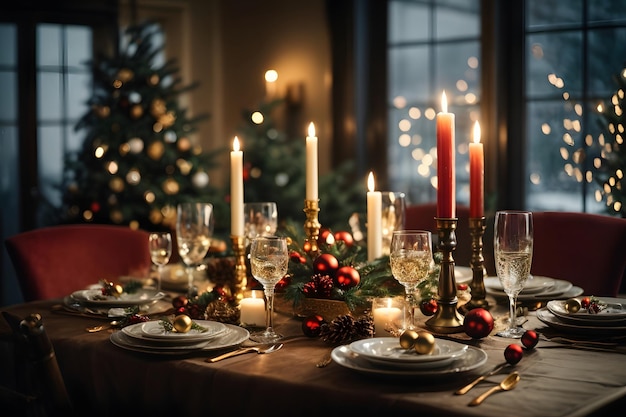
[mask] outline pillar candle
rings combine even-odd
[[[387,306],[383,307],[377,307],[373,308],[372,312],[374,324],[375,336],[378,337],[388,337],[392,335],[384,329],[388,328],[388,327],[392,329],[402,323],[403,315],[402,311],[400,308],[392,306],[392,299],[388,299],[386,300],[380,300],[385,302]]]
[[[442,112],[438,113],[436,118],[437,136],[437,176],[438,180],[437,197],[437,216],[441,218],[454,218],[456,215],[455,184],[455,130],[454,126],[455,118],[455,114],[447,112],[447,101],[445,92],[442,93]]]
[[[240,149],[239,139],[236,136],[233,141],[233,150],[230,154],[231,166],[231,188],[230,193],[231,215],[231,235],[236,236],[244,236],[244,211],[243,206],[244,202],[243,189],[243,153]]]
[[[240,321],[243,325],[263,327],[265,324],[266,319],[265,310],[265,302],[261,291],[251,291],[250,297],[243,298],[239,303],[240,307]]]
[[[470,217],[475,218],[479,218],[484,216],[484,154],[483,145],[480,141],[481,132],[479,123],[476,121],[474,126],[473,141],[469,146],[470,178]]]
[[[371,171],[368,177],[367,208],[367,234],[368,260],[372,261],[382,256],[382,195],[380,191],[375,191],[374,177]]]
[[[315,128],[313,123],[311,122],[308,128],[308,135],[306,138],[306,199],[316,201],[318,200],[318,139],[315,135]]]

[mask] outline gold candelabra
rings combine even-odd
[[[305,245],[305,249],[308,249],[308,253],[314,254],[319,251],[318,240],[321,225],[318,220],[319,206],[319,200],[311,200],[305,199],[304,212],[306,216],[306,220],[304,224],[304,230],[306,234]]]
[[[441,218],[435,217],[438,236],[438,247],[443,253],[439,275],[438,292],[438,309],[434,316],[426,321],[426,325],[432,330],[439,333],[455,333],[463,331],[463,322],[464,318],[457,310],[457,306],[458,300],[456,294],[457,290],[454,269],[453,251],[455,250],[457,244],[455,232],[458,220],[457,218]]]
[[[246,256],[245,242],[246,240],[245,236],[231,236],[232,245],[235,256],[235,280],[233,288],[231,288],[232,294],[238,302],[244,298],[244,292],[247,286],[247,271],[245,255]]]
[[[472,272],[472,280],[470,284],[471,294],[471,301],[465,306],[467,309],[480,308],[489,308],[489,304],[486,298],[486,292],[484,284],[484,278],[486,271],[484,266],[483,247],[483,242],[482,238],[484,234],[486,227],[485,217],[469,218],[469,225],[472,242],[472,256],[470,261]]]

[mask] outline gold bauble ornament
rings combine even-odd
[[[180,186],[177,181],[171,178],[169,178],[163,183],[162,188],[166,194],[173,195],[178,193],[180,189]]]
[[[192,319],[188,316],[184,314],[183,314],[176,316],[173,321],[173,327],[176,332],[181,333],[186,333],[190,331],[192,327]]]
[[[165,114],[161,115],[158,119],[158,121],[162,126],[166,128],[174,124],[176,117],[175,113],[172,111],[170,111]]]
[[[149,145],[148,150],[147,148],[147,153],[150,158],[154,160],[158,160],[163,156],[164,152],[164,146],[162,142],[156,141]]]
[[[119,70],[117,74],[117,78],[123,82],[127,82],[133,79],[134,75],[134,72],[130,69],[127,68],[123,68]]]
[[[406,330],[400,335],[399,339],[401,347],[405,349],[410,349],[414,347],[416,342],[419,337],[419,335],[416,331],[412,330]]]
[[[140,118],[143,114],[143,107],[139,104],[137,104],[132,107],[130,112],[131,116],[132,117],[136,119]]]
[[[157,118],[165,113],[167,109],[166,108],[165,101],[161,99],[154,99],[151,104],[150,108],[150,112],[153,117]]]
[[[568,314],[572,314],[576,313],[580,310],[582,306],[580,301],[578,299],[574,298],[569,298],[571,299],[566,300],[564,307]]]
[[[156,74],[152,74],[149,78],[148,76],[148,83],[153,86],[159,85],[160,79],[159,75],[155,73]]]
[[[426,331],[422,331],[418,332],[419,336],[415,342],[415,351],[419,354],[426,355],[424,354],[429,354],[433,352],[435,347],[435,340],[434,336],[430,333]]]
[[[190,139],[186,137],[183,137],[178,140],[177,145],[178,149],[182,152],[186,152],[190,150],[192,145]]]

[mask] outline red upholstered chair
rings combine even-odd
[[[121,276],[147,277],[150,271],[151,263],[148,246],[148,232],[141,230],[134,230],[124,226],[104,225],[62,225],[37,229],[9,237],[5,242],[9,255],[16,270],[18,279],[25,301],[37,300],[63,297],[75,291],[96,283],[101,279],[116,280]]]
[[[437,212],[437,203],[425,203],[407,206],[405,214],[405,229],[430,230],[433,234],[433,243],[436,247],[438,241],[435,217]],[[469,207],[464,205],[457,205],[456,209],[456,213],[458,220],[456,232],[457,245],[453,255],[455,261],[455,265],[469,267],[472,255],[471,238],[469,228]],[[486,231],[483,237],[483,251],[484,263],[487,270],[488,274],[495,274],[495,267],[493,261],[493,234]],[[490,219],[487,219],[487,230],[493,230],[493,225],[489,224]]]
[[[626,269],[626,219],[586,213],[562,212],[533,212],[534,232],[534,246],[531,273],[535,275],[546,276],[570,281],[575,285],[582,287],[587,295],[608,296],[616,297]]]

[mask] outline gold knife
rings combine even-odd
[[[476,385],[488,377],[493,375],[497,373],[509,364],[505,362],[500,364],[495,367],[489,372],[485,374],[480,376],[465,386],[459,389],[455,393],[455,395],[464,395],[469,391]]]

